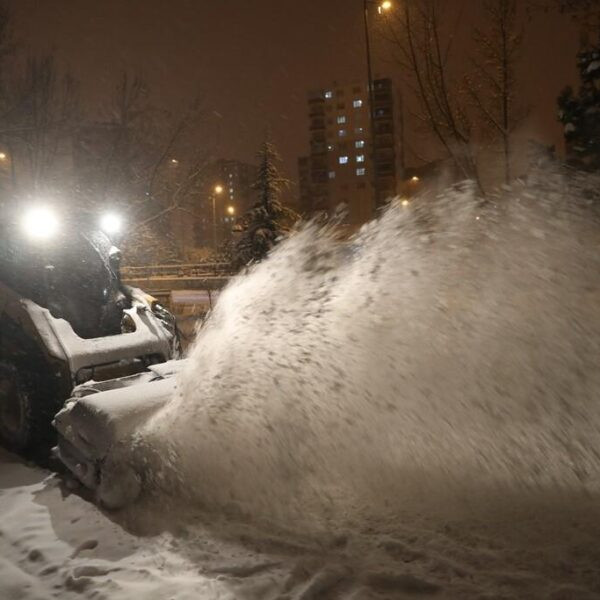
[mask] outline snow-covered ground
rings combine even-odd
[[[400,515],[382,528],[363,523],[360,528],[349,527],[317,538],[259,530],[239,521],[199,514],[178,520],[161,513],[160,507],[138,506],[129,511],[107,516],[76,493],[67,493],[58,478],[2,451],[0,455],[0,599],[7,600],[73,599],[78,598],[121,600],[271,600],[419,598],[583,600],[600,597],[600,521],[597,508],[562,505],[540,511],[538,506],[481,520],[478,516],[444,521],[431,520],[415,513]],[[166,516],[171,523],[168,532],[160,523]]]

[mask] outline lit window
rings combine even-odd
[[[326,99],[331,99],[333,96],[333,92],[331,91],[325,91],[325,93],[324,95]]]
[[[353,101],[353,107],[355,108],[359,108],[363,106],[363,102],[361,99],[357,99]]]
[[[334,150],[334,145],[330,144],[327,145],[327,150],[330,152]]]
[[[338,132],[338,136],[341,137],[345,137],[347,135],[347,131],[344,129],[340,129]]]
[[[233,179],[233,174],[231,173],[229,173],[229,179]]]
[[[355,133],[360,134],[362,134],[364,130],[362,127],[358,127],[356,128],[355,129]]]
[[[230,194],[233,194],[234,192],[234,190],[231,186],[229,189]]]
[[[328,175],[329,179],[334,179],[336,175],[335,171],[329,171]]]
[[[364,176],[366,172],[366,169],[364,168],[358,168],[356,171],[356,175],[359,176]]]
[[[340,156],[339,159],[339,163],[342,164],[347,164],[349,159],[348,160],[348,156]]]
[[[343,115],[337,117],[337,123],[340,124],[346,123],[346,117]]]
[[[363,140],[359,140],[355,142],[355,147],[358,148],[363,148],[365,145],[365,141]]]
[[[365,162],[365,156],[363,155],[357,155],[356,158],[356,162],[363,163],[361,162]]]

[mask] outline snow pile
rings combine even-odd
[[[349,244],[336,244],[329,232],[311,226],[281,246],[273,256],[227,288],[180,377],[177,396],[137,434],[129,456],[115,455],[111,460],[135,458],[155,475],[155,491],[123,512],[103,514],[93,505],[59,487],[58,482],[0,452],[0,599],[66,599],[280,600],[418,598],[586,600],[600,596],[600,505],[597,500],[599,431],[600,268],[598,216],[571,187],[567,196],[560,180],[543,176],[535,185],[518,186],[479,208],[467,190],[449,193],[428,211],[396,206]],[[288,527],[262,527],[258,519],[229,519],[231,509]]]
[[[588,600],[600,594],[597,541],[600,535],[600,520],[591,500],[589,508],[563,506],[542,520],[537,512],[516,520],[514,514],[502,522],[479,522],[473,517],[441,523],[419,515],[398,513],[395,524],[389,523],[381,534],[366,526],[360,529],[346,527],[325,541],[268,531],[215,515],[192,515],[139,504],[121,513],[102,514],[95,505],[60,487],[57,477],[25,465],[0,450],[0,599],[5,600],[128,600],[139,597],[148,600],[358,600],[392,598],[546,598],[550,600]]]
[[[180,394],[150,422],[142,436],[166,461],[169,494],[212,508],[228,508],[273,519],[300,519],[302,527],[360,514],[381,519],[409,507],[441,512],[461,505],[468,511],[531,503],[576,502],[597,491],[600,460],[600,367],[600,262],[598,215],[573,193],[567,194],[559,177],[542,176],[536,185],[522,185],[479,207],[467,185],[421,207],[392,206],[379,220],[366,226],[349,244],[336,242],[331,232],[311,225],[280,246],[269,259],[225,289],[207,326],[201,332],[180,381]]]
[[[198,574],[198,566],[183,553],[178,551],[178,545],[170,536],[163,534],[145,541],[127,532],[100,513],[95,506],[74,495],[66,497],[59,487],[59,481],[48,473],[26,467],[0,449],[0,599],[5,600],[39,600],[87,598],[97,600],[129,600],[136,597],[152,600],[171,598],[190,600],[201,597],[214,599],[227,597],[227,584]]]

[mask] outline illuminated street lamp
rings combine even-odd
[[[213,228],[213,246],[216,251],[217,248],[217,232],[216,209],[216,197],[223,193],[224,189],[222,185],[218,184],[213,187],[213,193],[211,194],[212,200],[212,206]]]
[[[373,164],[373,175],[374,179],[373,184],[375,196],[375,205],[379,204],[378,184],[377,163],[375,153],[375,116],[372,66],[370,45],[371,46],[369,30],[369,5],[377,5],[377,12],[381,15],[393,8],[393,2],[390,0],[363,0],[363,4],[365,39],[367,65],[368,85],[369,109],[371,132],[371,149]]]
[[[6,153],[4,152],[0,152],[0,161],[6,161],[7,159],[8,158]]]
[[[386,0],[382,2],[381,2],[378,7],[378,13],[381,14],[387,12],[392,9],[393,5],[393,4],[390,0]]]
[[[235,214],[235,207],[233,206],[228,206],[227,209],[227,213],[232,216]]]
[[[420,180],[421,179],[417,176],[413,176],[411,179],[412,182],[414,183],[418,183]]]

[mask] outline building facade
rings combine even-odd
[[[306,215],[323,212],[332,215],[341,204],[347,209],[346,224],[357,226],[372,218],[377,207],[383,205],[387,199],[397,194],[397,162],[393,86],[390,79],[376,79],[373,85],[373,109],[374,132],[371,131],[371,120],[369,112],[369,96],[367,86],[358,84],[339,86],[309,92],[308,100],[310,154],[298,160],[301,211]]]
[[[250,209],[256,201],[257,195],[252,188],[257,176],[257,167],[240,161],[225,159],[218,159],[207,168],[201,189],[198,216],[194,224],[194,230],[195,246],[200,247],[208,247],[213,245],[213,240],[216,234],[218,246],[232,237],[232,228],[238,218]],[[213,226],[213,201],[215,210],[216,226]]]

